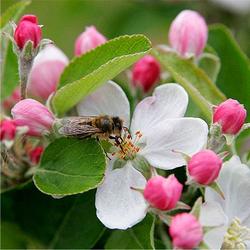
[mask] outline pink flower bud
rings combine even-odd
[[[100,45],[106,42],[107,40],[102,34],[98,32],[94,26],[89,26],[91,27],[87,27],[85,31],[78,36],[75,43],[75,55],[78,56],[79,56],[85,53],[90,50],[95,48]]]
[[[13,120],[9,119],[5,119],[1,121],[0,122],[0,139],[1,141],[6,140],[13,140],[15,138],[16,132],[16,122]]]
[[[171,236],[173,241],[173,245],[177,248],[184,249],[192,249],[198,246],[202,240],[203,236],[202,227],[196,217],[191,214],[187,213],[180,213],[173,217],[171,223],[169,230],[170,236]]]
[[[233,135],[237,134],[242,127],[244,123],[246,118],[247,112],[243,105],[242,105],[237,101],[232,99],[228,99],[215,108],[213,116],[213,122],[215,123],[219,123],[222,127],[222,132],[226,134],[233,134]]]
[[[204,185],[208,185],[215,181],[215,180],[218,176],[222,166],[222,161],[217,154],[210,150],[203,150],[193,155],[189,161],[187,166],[190,177],[198,183]]]
[[[195,56],[199,56],[203,50],[206,45],[208,33],[208,29],[205,21],[203,17],[198,13],[194,11],[189,10],[185,10],[180,12],[176,18],[175,18],[170,27],[169,34],[169,38],[170,46],[183,56],[187,56],[190,54],[194,54]]]
[[[54,117],[52,113],[49,111],[47,107],[35,100],[31,99],[25,99],[20,101],[12,108],[11,112],[14,119],[17,125],[22,126],[26,126],[30,129],[29,130],[27,134],[33,136],[39,136],[46,132],[49,132],[51,129],[54,121]]]
[[[33,96],[38,97],[44,100],[46,100],[49,96],[52,93],[56,90],[61,74],[68,63],[68,59],[64,53],[59,49],[53,45],[47,45],[35,58],[29,77],[28,86],[28,92]]]
[[[134,66],[132,70],[132,82],[134,86],[138,86],[142,88],[145,92],[149,91],[156,82],[160,77],[160,65],[153,56],[147,55],[146,55],[137,62]]]
[[[16,42],[17,46],[21,49],[22,49],[27,41],[32,41],[35,49],[37,47],[41,39],[42,34],[41,28],[38,24],[38,21],[36,16],[32,15],[26,15],[22,17],[17,26],[14,33],[14,39]]]
[[[41,146],[38,146],[36,147],[32,150],[29,152],[29,157],[32,163],[36,165],[37,164],[39,163],[41,156],[44,150],[45,149]]]
[[[178,181],[174,175],[170,175],[169,177],[165,178],[161,176],[156,176],[149,179],[144,190],[144,197],[148,202],[151,206],[157,208],[161,210],[170,210],[174,208],[179,200],[180,200],[181,195],[183,186]]]
[[[2,104],[4,109],[9,110],[19,101],[20,101],[21,97],[20,92],[20,88],[18,87],[12,92],[11,96],[10,96],[3,100]]]

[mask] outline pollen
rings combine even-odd
[[[237,218],[235,218],[230,225],[224,238],[224,243],[223,241],[222,249],[247,249],[246,241],[249,241],[250,239],[250,229],[244,226],[242,226],[240,220]]]
[[[136,131],[135,135],[133,138],[131,135],[128,131],[126,131],[123,137],[123,138],[122,142],[118,145],[115,145],[117,148],[118,149],[116,153],[115,154],[117,157],[123,160],[130,160],[134,159],[136,155],[140,150],[141,149],[138,145],[138,141],[139,143],[141,136],[142,138],[142,134],[140,131]]]

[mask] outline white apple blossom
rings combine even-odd
[[[205,234],[204,241],[209,248],[214,249],[250,249],[250,170],[248,166],[242,164],[238,156],[233,156],[230,160],[224,163],[219,177],[217,181],[223,191],[225,198],[224,199],[217,193],[209,187],[206,188],[205,197],[205,202],[202,207],[200,219],[203,226],[214,227]]]
[[[173,150],[180,151],[192,155],[201,149],[206,144],[208,131],[207,124],[202,120],[198,118],[183,118],[188,104],[188,95],[182,87],[176,84],[165,84],[156,88],[152,96],[146,98],[139,103],[136,107],[130,125],[130,109],[128,100],[122,89],[116,84],[112,82],[108,82],[91,95],[84,99],[77,107],[79,115],[85,116],[105,114],[113,116],[118,116],[124,120],[124,125],[130,128],[130,132],[131,136],[126,137],[124,143],[124,152],[121,150],[111,157],[105,176],[103,184],[97,189],[96,200],[97,215],[104,225],[109,228],[127,229],[142,220],[146,216],[147,206],[142,195],[138,192],[131,190],[131,187],[142,188],[146,185],[146,180],[142,174],[133,167],[134,161],[138,156],[143,157],[153,167],[164,169],[172,169],[187,164],[179,153],[173,152]],[[120,158],[126,163],[122,168],[113,169],[113,163]]]

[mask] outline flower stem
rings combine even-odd
[[[21,99],[26,99],[27,97],[27,87],[28,77],[32,66],[33,58],[32,59],[28,59],[24,57],[20,56],[19,61],[19,75],[20,81],[21,95]]]

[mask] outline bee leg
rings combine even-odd
[[[114,139],[117,144],[120,145],[123,141],[124,140],[120,137],[122,136],[114,136],[116,137],[111,136],[108,138],[113,139]],[[119,141],[120,138],[121,141]]]
[[[106,156],[110,161],[111,159],[108,155],[106,151],[104,150]]]
[[[111,159],[108,155],[108,154],[104,148],[102,146],[99,138],[97,135],[96,139],[99,144],[103,149],[106,156],[110,161]]]
[[[118,140],[122,138],[121,137],[115,136],[116,137],[111,136],[108,138],[113,139],[114,139],[117,145],[119,145],[120,148],[123,153],[125,153],[122,146],[120,141]],[[123,141],[123,140],[122,139],[122,141]]]

